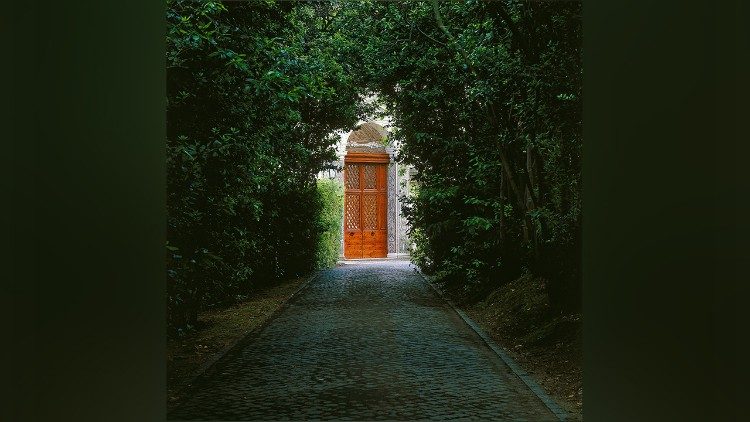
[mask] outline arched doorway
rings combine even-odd
[[[395,159],[397,148],[389,138],[390,133],[380,123],[369,121],[357,125],[346,137],[342,136],[342,142],[339,146],[338,160],[334,163],[342,170],[336,172],[335,178],[341,182],[344,189],[344,206],[342,210],[343,217],[341,221],[341,257],[349,259],[364,258],[396,258],[408,256],[411,250],[411,243],[408,236],[408,222],[401,212],[402,198],[409,195],[411,173],[413,169],[409,166],[400,165]]]

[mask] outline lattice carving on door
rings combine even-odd
[[[375,189],[377,185],[377,175],[376,171],[377,167],[374,165],[364,165],[364,185],[365,189]]]
[[[360,165],[356,164],[347,164],[346,167],[346,173],[345,177],[346,181],[346,189],[352,189],[356,190],[360,189],[359,171]]]
[[[346,208],[345,213],[346,229],[351,230],[359,230],[360,224],[360,211],[359,207],[360,203],[360,194],[346,194]]]
[[[377,230],[377,196],[373,194],[371,195],[363,195],[363,210],[362,210],[364,222],[364,230]]]

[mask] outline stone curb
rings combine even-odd
[[[560,421],[564,421],[568,420],[569,416],[566,411],[555,402],[538,384],[531,376],[516,363],[502,347],[498,345],[463,311],[456,306],[419,268],[412,264],[415,270],[426,282],[461,318],[484,342],[524,383],[544,404]]]
[[[293,298],[297,297],[311,282],[320,276],[322,270],[317,270],[312,274],[275,310],[267,317],[265,321],[225,347],[197,369],[189,376],[189,380],[176,393],[180,398],[172,405],[167,405],[167,414],[177,409],[183,403],[185,394],[190,392],[197,380],[206,373],[221,359],[244,343],[249,338],[257,334],[261,331],[286,308],[288,307]]]

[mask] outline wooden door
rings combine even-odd
[[[348,162],[345,167],[344,174],[345,183],[344,214],[344,258],[378,258],[387,257],[387,164],[375,162]]]

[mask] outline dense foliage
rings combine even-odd
[[[319,228],[319,238],[317,250],[316,260],[318,268],[326,268],[335,265],[341,253],[342,238],[343,208],[343,185],[338,180],[332,179],[319,179],[317,182],[318,197],[320,205],[318,218]]]
[[[357,75],[362,86],[377,93],[394,115],[395,137],[402,141],[400,160],[416,167],[418,187],[406,210],[418,248],[414,258],[423,269],[436,273],[446,286],[467,299],[480,297],[487,291],[526,272],[546,277],[550,300],[557,306],[578,307],[580,298],[581,172],[582,121],[581,116],[582,58],[581,43],[581,3],[573,2],[492,1],[432,2],[387,2],[365,1],[349,3],[339,17],[340,26],[355,47],[347,55],[359,64]]]
[[[348,129],[357,121],[358,91],[338,56],[343,38],[326,33],[325,5],[267,1],[235,2],[167,0],[167,155],[168,265],[167,292],[169,327],[181,329],[195,323],[198,311],[203,307],[231,301],[272,280],[302,274],[318,264],[316,253],[322,227],[318,220],[322,206],[314,176],[334,157],[332,146],[337,138],[330,135],[336,130]]]

